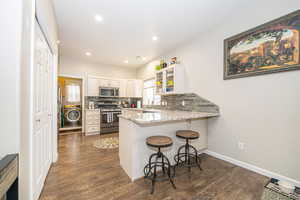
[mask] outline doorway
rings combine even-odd
[[[82,133],[83,127],[82,129],[83,123],[83,101],[82,92],[83,94],[82,85],[83,79],[64,76],[59,76],[58,79],[58,121],[59,135],[64,135],[74,133]]]

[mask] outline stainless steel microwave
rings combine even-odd
[[[119,97],[119,88],[111,87],[100,87],[99,90],[99,96],[102,97]]]

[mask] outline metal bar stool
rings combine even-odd
[[[151,194],[155,193],[154,192],[154,188],[156,180],[157,181],[169,180],[175,190],[177,188],[176,187],[173,181],[173,178],[175,174],[174,172],[175,171],[170,169],[174,167],[172,167],[167,157],[161,152],[161,148],[172,146],[173,143],[171,138],[166,136],[151,136],[146,139],[146,144],[151,147],[158,148],[158,152],[157,153],[153,153],[149,158],[149,160],[148,164],[144,167],[144,171],[145,177],[146,178],[150,179],[152,181]]]
[[[178,150],[177,155],[174,156],[174,159],[176,163],[176,166],[183,167],[188,167],[189,172],[191,171],[191,167],[197,166],[201,171],[202,169],[200,165],[201,164],[201,160],[199,157],[198,152],[196,149],[196,148],[189,144],[189,140],[199,139],[199,133],[191,130],[180,130],[176,132],[176,136],[179,138],[185,139],[186,140],[186,144],[181,146]]]

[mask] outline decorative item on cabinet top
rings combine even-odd
[[[165,62],[165,60],[163,59],[160,60],[160,64],[155,66],[155,70],[158,71],[159,71],[172,65],[176,64],[180,64],[180,63],[177,59],[177,57],[173,57],[171,58],[169,63]]]

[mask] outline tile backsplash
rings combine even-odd
[[[201,97],[194,93],[186,93],[182,94],[177,94],[165,95],[161,96],[161,105],[153,106],[146,106],[149,107],[161,109],[176,110],[189,111],[202,112],[206,112],[219,113],[219,107],[215,104]]]
[[[104,103],[108,104],[115,105],[122,107],[124,107],[124,103],[123,105],[122,103],[126,102],[126,106],[127,104],[129,108],[131,104],[133,104],[137,105],[137,101],[142,101],[142,98],[132,98],[118,97],[114,97],[108,98],[110,97],[91,96],[85,96],[85,108],[88,109],[89,102],[94,102],[95,104],[96,109],[98,106],[99,105],[104,105]],[[102,101],[102,104],[101,103]]]

